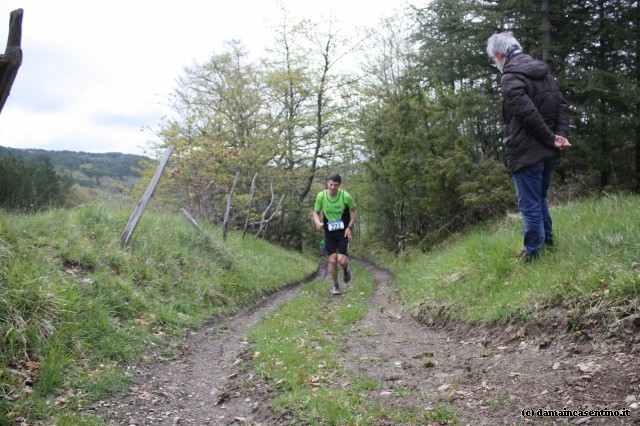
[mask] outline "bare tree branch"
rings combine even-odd
[[[257,173],[255,173],[253,180],[252,178],[251,189],[251,193],[249,203],[249,207],[243,233],[243,239],[245,235],[248,227],[253,204],[255,185],[255,181],[257,177]]]
[[[264,237],[266,234],[267,229],[270,222],[278,212],[285,197],[285,194],[282,194],[281,198],[274,212],[265,222],[264,228],[262,232]]]
[[[225,240],[226,242],[227,236],[227,224],[231,207],[231,202],[239,176],[239,172],[237,172],[234,179],[233,185],[227,199],[227,208],[224,216],[223,225],[223,240]]]
[[[269,204],[265,210],[262,215],[262,218],[260,223],[260,227],[257,233],[256,234],[255,238],[258,238],[263,229],[265,222],[266,215],[271,207],[273,203],[275,196],[274,192],[273,191],[273,184],[270,185],[271,193],[271,199],[269,203]]]

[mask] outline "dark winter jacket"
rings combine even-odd
[[[516,52],[506,58],[501,81],[502,110],[505,127],[505,141],[508,171],[513,173],[520,169],[537,163],[542,160],[559,155],[559,151],[554,147],[555,135],[568,136],[568,120],[567,105],[555,79],[551,74],[547,64],[521,52]]]

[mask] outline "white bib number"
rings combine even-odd
[[[329,221],[328,224],[328,231],[336,231],[345,229],[345,226],[343,221],[341,220],[336,220],[334,221]]]

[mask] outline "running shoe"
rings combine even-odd
[[[348,265],[347,267],[344,271],[344,281],[345,283],[349,283],[351,281],[351,277],[350,268]]]

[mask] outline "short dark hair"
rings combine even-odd
[[[328,178],[328,181],[331,181],[336,182],[340,184],[341,182],[341,176],[337,173],[331,173]]]

